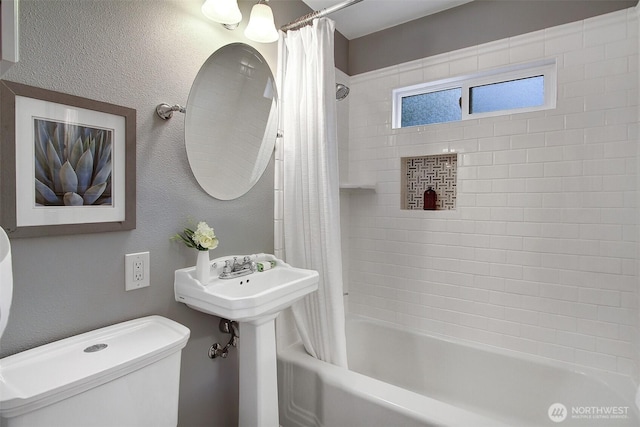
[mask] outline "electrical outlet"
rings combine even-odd
[[[150,259],[148,250],[147,252],[128,254],[125,255],[125,291],[147,287],[150,285],[149,278],[150,273],[149,266]]]

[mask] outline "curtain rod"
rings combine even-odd
[[[323,9],[319,11],[314,11],[295,20],[283,26],[279,29],[285,32],[289,30],[297,29],[303,27],[307,25],[313,21],[313,19],[323,17],[327,15],[355,4],[364,1],[362,0],[348,0],[337,4]]]

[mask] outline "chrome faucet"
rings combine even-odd
[[[256,264],[249,256],[245,256],[242,262],[238,261],[237,257],[233,257],[233,261],[229,260],[226,260],[224,265],[223,270],[219,277],[221,279],[227,279],[244,276],[245,275],[251,274],[257,270]]]

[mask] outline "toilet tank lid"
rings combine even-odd
[[[139,369],[179,351],[185,346],[190,334],[189,329],[175,321],[159,316],[148,316],[99,329],[48,344],[0,359],[0,414],[4,417],[12,417],[47,405],[95,387]]]

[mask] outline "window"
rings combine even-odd
[[[399,128],[448,122],[556,108],[556,68],[555,59],[531,64],[526,64],[472,75],[421,84],[393,90],[393,128]]]
[[[406,127],[420,125],[438,123],[461,120],[462,117],[459,102],[461,95],[461,88],[454,88],[452,89],[441,90],[403,97],[402,100],[402,127]]]

